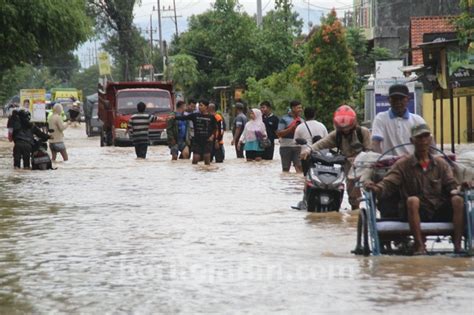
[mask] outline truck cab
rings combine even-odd
[[[136,104],[143,101],[146,105],[146,112],[163,118],[163,121],[156,121],[150,124],[149,134],[150,136],[150,144],[163,144],[167,142],[166,125],[166,118],[170,112],[174,110],[174,95],[171,82],[109,82],[103,91],[99,91],[99,119],[104,123],[101,132],[101,146],[128,146],[132,145],[132,141],[127,130],[129,120],[132,115],[137,112]]]

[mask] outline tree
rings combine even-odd
[[[94,65],[90,67],[81,71],[76,72],[72,77],[71,82],[71,86],[75,87],[82,90],[84,97],[93,94],[97,92],[97,84],[99,76],[99,69],[97,65]]]
[[[61,79],[62,82],[67,83],[70,81],[74,73],[76,73],[80,68],[80,63],[77,57],[71,50],[67,52],[59,52],[54,60],[47,60],[44,65],[49,68],[52,75],[56,77]]]
[[[275,72],[284,71],[290,65],[296,63],[303,63],[304,52],[301,45],[299,46],[295,45],[295,39],[301,34],[303,23],[296,12],[291,12],[288,15],[284,10],[280,9],[276,11],[270,11],[264,16],[261,30],[256,34],[257,38],[256,54],[258,71],[256,71],[256,77],[261,78],[265,77]]]
[[[308,52],[304,68],[302,73],[304,89],[307,96],[311,103],[316,105],[317,116],[322,122],[328,126],[332,125],[332,115],[336,108],[342,104],[350,101],[352,94],[352,89],[355,73],[355,62],[348,47],[344,31],[341,22],[337,19],[335,10],[332,10],[324,20],[323,18],[321,27],[313,34],[308,43]]]
[[[190,91],[191,86],[197,82],[199,78],[199,73],[197,69],[197,63],[196,59],[192,56],[185,54],[179,54],[171,57],[170,62],[167,73],[165,73],[165,79],[169,79],[173,80],[176,90],[183,91],[186,96]]]
[[[22,63],[40,64],[49,62],[57,56],[73,50],[81,43],[86,41],[92,30],[92,24],[86,13],[85,0],[72,0],[68,1],[56,0],[38,0],[33,2],[25,0],[2,0],[0,6],[0,52],[0,77],[4,71]]]
[[[5,71],[0,79],[0,103],[2,104],[9,98],[14,95],[19,94],[19,89],[34,88],[40,88],[49,89],[61,84],[61,79],[52,75],[49,69],[45,67],[35,67],[29,64],[25,64],[20,66],[16,66]]]
[[[126,35],[127,41],[126,43],[121,43],[122,39],[119,34],[114,34],[110,36],[106,42],[102,44],[102,48],[111,55],[119,71],[118,81],[133,81],[137,74],[137,69],[146,61],[151,64],[153,62],[149,58],[149,54],[146,40],[141,36],[138,30],[135,26],[131,26],[131,31]],[[124,53],[124,49],[129,51]]]
[[[196,59],[199,76],[198,80],[189,90],[192,95],[208,97],[212,94],[212,86],[222,86],[245,87],[247,78],[253,77],[257,80],[270,75],[274,72],[284,71],[290,64],[304,60],[302,50],[294,45],[295,38],[301,34],[302,22],[295,13],[287,13],[281,8],[270,12],[264,17],[262,29],[257,28],[255,20],[247,14],[240,12],[240,6],[237,1],[229,0],[217,0],[212,9],[202,14],[190,17],[187,30],[172,42],[172,54],[182,53],[191,55]]]
[[[291,9],[293,6],[291,0],[275,0],[275,8],[277,11],[281,11],[283,12],[284,20],[286,28],[290,28],[289,21],[291,13]]]
[[[375,47],[371,50],[369,50],[367,44],[367,40],[361,28],[348,28],[346,32],[347,43],[353,57],[357,65],[357,72],[360,77],[367,74],[374,73],[375,69],[375,61],[386,60],[393,59],[394,57],[389,49],[381,47]]]
[[[474,39],[474,5],[472,0],[460,0],[460,6],[462,10],[461,14],[456,18],[454,20],[454,24],[458,33],[458,37],[460,40],[461,44],[466,44]]]
[[[236,0],[216,0],[212,9],[202,14],[193,16],[189,20],[188,31],[182,33],[173,43],[172,54],[182,53],[192,55],[196,60],[199,73],[199,81],[192,87],[191,95],[209,97],[212,93],[214,85],[244,85],[247,77],[256,75],[257,64],[255,53],[257,28],[253,19],[245,13],[240,13],[240,6]]]
[[[265,99],[272,103],[276,113],[281,115],[287,112],[290,101],[296,99],[302,101],[303,104],[309,104],[301,85],[301,79],[300,75],[302,67],[298,64],[292,64],[283,71],[273,74],[257,81],[256,79],[252,77],[247,79],[247,84],[248,88],[244,95],[244,100],[248,102],[251,106],[256,106]]]
[[[121,70],[121,80],[130,80],[136,76],[136,69],[141,60],[143,60],[144,50],[144,39],[140,35],[136,27],[133,26],[133,10],[136,0],[89,0],[89,10],[95,15],[98,22],[96,28],[109,36],[109,42],[105,45],[107,52],[108,50],[117,62],[118,66]],[[111,37],[109,33],[110,31],[114,32]],[[140,37],[143,41],[140,44]]]

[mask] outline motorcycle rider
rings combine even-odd
[[[344,167],[344,171],[346,175],[346,189],[352,209],[352,210],[359,209],[359,199],[361,195],[359,187],[355,187],[355,180],[348,179],[347,177],[353,161],[360,152],[369,150],[371,145],[370,132],[367,128],[358,125],[357,117],[355,112],[349,105],[342,105],[334,112],[333,121],[335,129],[322,139],[311,146],[312,149],[317,151],[319,150],[336,148],[339,154],[344,155],[347,159]],[[308,147],[302,147],[301,155],[301,159],[305,159],[310,155],[311,151]]]
[[[13,154],[14,164],[14,168],[17,169],[21,168],[21,162],[23,159],[23,166],[26,170],[31,168],[31,164],[30,164],[33,147],[35,143],[34,135],[46,142],[50,137],[30,122],[31,115],[26,109],[21,109],[13,112],[8,122],[8,124],[12,130],[11,139],[14,143]]]

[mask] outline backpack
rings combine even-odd
[[[342,134],[338,131],[336,131],[336,141],[337,153],[339,154],[341,151],[342,138]],[[356,128],[356,132],[358,140],[362,145],[363,143],[363,137],[362,130],[360,126],[357,126]],[[365,151],[365,148],[363,148],[363,151]]]

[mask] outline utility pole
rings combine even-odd
[[[170,18],[173,20],[174,20],[176,36],[178,36],[178,32],[177,19],[179,17],[183,17],[180,15],[178,16],[176,12],[175,0],[173,0],[173,10],[170,5],[167,10],[165,7],[163,7],[162,12],[168,12],[172,11],[174,12],[174,16],[162,16],[162,18]]]
[[[260,28],[262,27],[262,4],[261,0],[257,0],[257,20],[256,18],[257,27]]]
[[[311,25],[312,27],[310,20],[310,1],[308,0],[307,7],[307,18],[308,30],[308,34],[309,34],[311,30]]]
[[[161,54],[163,55],[164,52],[163,47],[162,31],[161,20],[161,9],[160,0],[157,0],[157,8],[158,20],[159,38],[159,43]]]
[[[153,29],[152,18],[152,14],[150,14],[150,62],[152,65],[153,61]]]
[[[176,36],[178,36],[178,32],[177,17],[176,9],[175,0],[173,0],[174,17],[174,21],[175,25]]]

